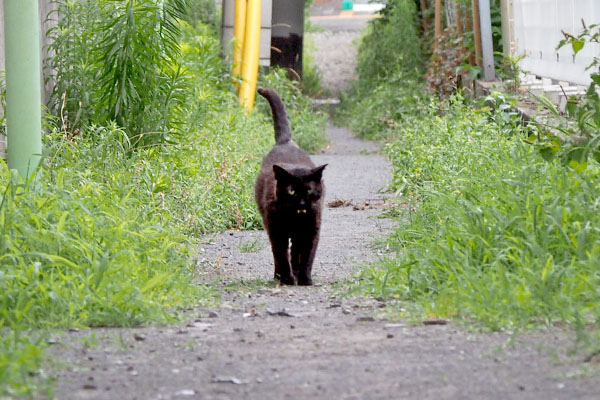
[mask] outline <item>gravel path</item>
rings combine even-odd
[[[339,30],[335,31],[327,30],[322,32],[310,32],[307,36],[310,41],[314,44],[313,57],[317,62],[316,66],[321,75],[323,88],[333,96],[337,96],[343,91],[348,89],[350,82],[357,79],[356,71],[356,60],[358,41],[360,37],[360,32],[355,30]]]

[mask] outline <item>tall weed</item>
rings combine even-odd
[[[25,330],[78,326],[133,326],[149,321],[167,322],[176,318],[171,310],[211,298],[210,292],[195,281],[195,271],[189,259],[190,249],[180,227],[165,220],[159,211],[161,206],[136,181],[136,166],[141,160],[128,154],[124,132],[116,128],[100,128],[86,139],[75,143],[61,135],[48,144],[50,148],[44,168],[38,171],[36,186],[15,183],[4,163],[0,164],[0,315],[0,329],[4,338],[0,343],[0,393],[21,396],[32,393],[43,346],[33,338],[37,333],[24,334]],[[97,138],[100,144],[96,145],[91,138]]]
[[[57,11],[50,16],[58,22],[48,33],[51,38],[50,52],[53,56],[48,61],[47,66],[54,74],[53,79],[55,84],[49,107],[61,116],[64,130],[75,133],[91,123],[107,124],[114,120],[132,137],[148,133],[161,133],[143,136],[143,140],[135,140],[140,145],[168,140],[168,133],[182,122],[177,117],[186,104],[183,88],[187,82],[184,69],[178,64],[180,31],[179,21],[187,10],[186,0],[169,0],[161,3],[151,0],[88,1],[76,2],[57,0]]]
[[[379,83],[368,90],[363,91],[356,85],[348,92],[342,94],[341,103],[336,112],[335,118],[338,124],[349,126],[356,133],[363,137],[370,139],[385,140],[402,126],[431,112],[428,105],[431,100],[424,92],[424,86],[420,78],[401,71],[397,71],[389,76],[387,80]]]
[[[341,105],[336,112],[336,120],[341,124],[349,125],[356,133],[371,139],[385,137],[386,133],[397,124],[402,124],[420,112],[422,102],[427,100],[422,98],[422,80],[424,59],[417,27],[417,13],[415,3],[409,0],[394,0],[388,2],[381,12],[381,17],[371,21],[359,45],[357,72],[360,78],[348,91],[341,96]]]

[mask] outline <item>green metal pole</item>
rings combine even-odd
[[[6,113],[7,135],[7,152],[8,168],[17,170],[23,179],[27,179],[36,168],[40,161],[42,149],[41,138],[41,89],[39,31],[40,27],[38,4],[38,0],[4,0],[5,51],[6,67]]]

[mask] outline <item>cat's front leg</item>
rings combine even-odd
[[[295,283],[294,275],[292,274],[289,259],[289,239],[280,237],[270,237],[275,267],[274,277],[279,280],[283,284],[290,285],[294,285]]]
[[[311,276],[313,263],[319,239],[319,231],[307,238],[297,238],[296,240],[292,240],[292,263],[294,271],[296,274],[298,285],[305,286],[309,286],[313,284]]]

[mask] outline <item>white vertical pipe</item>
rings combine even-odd
[[[491,81],[495,80],[495,72],[493,51],[492,32],[491,25],[490,4],[489,0],[479,0],[480,27],[481,33],[482,51],[483,73],[483,79],[486,81]]]

